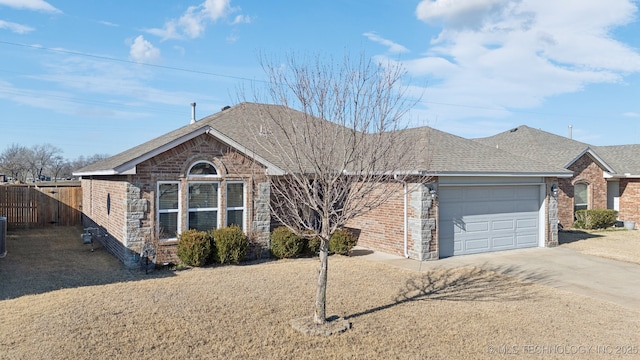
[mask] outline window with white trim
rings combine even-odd
[[[244,230],[245,202],[245,196],[244,191],[245,187],[243,182],[227,182],[226,191],[226,219],[227,217],[226,226],[237,225]]]
[[[180,198],[179,194],[180,184],[179,182],[159,182],[158,185],[157,195],[158,213],[158,232],[160,240],[165,240],[176,239],[179,228],[179,208]]]
[[[218,214],[219,182],[188,182],[188,229],[195,229],[199,231],[207,231],[218,228]]]
[[[588,184],[584,183],[576,183],[574,186],[574,213],[579,210],[584,210],[588,209]]]

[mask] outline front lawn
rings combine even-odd
[[[568,230],[559,232],[559,241],[561,246],[576,250],[586,254],[622,261],[633,263],[640,264],[640,231],[636,230],[614,229],[608,229],[606,230]]]
[[[142,272],[122,270],[102,249],[88,255],[75,231],[69,232],[68,246],[56,245],[74,256],[95,256],[96,272],[106,276],[103,280],[89,269],[74,272],[72,264],[67,264],[56,274],[62,279],[46,288],[38,278],[47,276],[46,272],[31,273],[24,268],[18,273],[9,268],[5,259],[0,259],[0,325],[0,358],[41,359],[99,358],[288,359],[328,358],[385,359],[446,359],[526,358],[531,351],[530,358],[598,358],[596,346],[600,346],[601,358],[610,358],[609,349],[624,346],[640,346],[640,313],[619,306],[536,284],[527,283],[472,267],[418,273],[355,257],[332,256],[329,261],[328,313],[346,317],[353,327],[345,333],[327,338],[309,336],[297,332],[290,325],[291,319],[311,315],[318,263],[316,259],[282,260],[250,265],[201,268],[174,272],[165,270],[146,275]],[[33,242],[28,232],[22,232],[8,244],[9,256],[20,257],[14,241]],[[30,292],[6,288],[32,282],[40,284]],[[41,262],[48,262],[47,253],[56,258],[55,251],[40,252]],[[566,351],[587,350],[588,345],[593,347],[587,352],[568,357]]]

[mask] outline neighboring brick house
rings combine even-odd
[[[116,155],[78,170],[73,175],[82,177],[84,225],[101,228],[99,239],[111,253],[128,265],[134,265],[144,240],[159,237],[158,261],[175,261],[176,234],[191,228],[202,229],[238,224],[264,246],[268,246],[272,218],[269,204],[271,197],[270,177],[287,175],[276,151],[288,151],[285,147],[274,149],[255,145],[265,136],[274,136],[268,128],[261,125],[261,110],[277,108],[284,116],[301,117],[295,110],[273,105],[242,103],[200,120]],[[514,155],[508,152],[426,127],[408,130],[416,140],[416,148],[428,149],[408,172],[418,174],[416,182],[389,180],[384,186],[392,187],[396,194],[379,208],[351,222],[349,227],[359,230],[359,244],[371,249],[421,260],[466,254],[538,246],[553,246],[557,244],[558,203],[553,190],[573,173],[560,167]],[[428,175],[429,179],[425,184],[423,175]]]
[[[550,133],[525,126],[521,126],[488,138],[474,139],[483,144],[501,149],[514,154],[567,169],[573,173],[572,177],[559,180],[558,211],[558,218],[561,226],[567,228],[572,226],[576,210],[585,209],[614,209],[619,211],[619,220],[640,223],[640,155],[640,145],[594,146]]]

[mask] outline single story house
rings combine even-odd
[[[573,176],[559,179],[558,208],[558,219],[562,227],[571,227],[575,219],[575,211],[582,209],[613,209],[619,212],[619,220],[640,224],[640,155],[640,145],[594,146],[568,138],[525,126],[521,126],[490,137],[475,139],[479,143],[506,151],[512,154],[566,169],[572,172]]]
[[[84,226],[99,227],[105,235],[98,238],[106,248],[127,265],[133,265],[144,242],[154,238],[158,239],[158,261],[176,261],[176,233],[193,228],[203,230],[237,224],[258,243],[267,247],[272,226],[270,178],[287,175],[277,157],[254,143],[261,138],[249,134],[248,126],[259,127],[261,110],[277,105],[241,103],[111,157],[77,170],[73,175],[82,177]],[[450,256],[540,246],[556,246],[558,241],[558,187],[561,181],[567,181],[575,174],[565,168],[511,153],[499,148],[425,127],[408,130],[427,150],[412,170],[429,175],[429,182],[390,182],[385,185],[395,188],[395,194],[380,207],[352,221],[348,226],[359,230],[359,244],[373,250],[402,255],[419,260],[436,259]],[[278,107],[287,116],[295,117],[303,114],[293,109]],[[269,130],[260,126],[260,136],[270,136]]]

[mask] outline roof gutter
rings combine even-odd
[[[640,175],[634,175],[630,173],[618,174],[612,174],[608,172],[605,171],[603,174],[603,178],[608,179],[625,179],[623,178],[633,179],[640,178]]]
[[[548,177],[569,178],[573,177],[573,172],[543,173],[509,173],[499,172],[495,173],[477,172],[450,172],[444,171],[442,172],[435,172],[427,173],[424,175],[435,176],[462,177]]]

